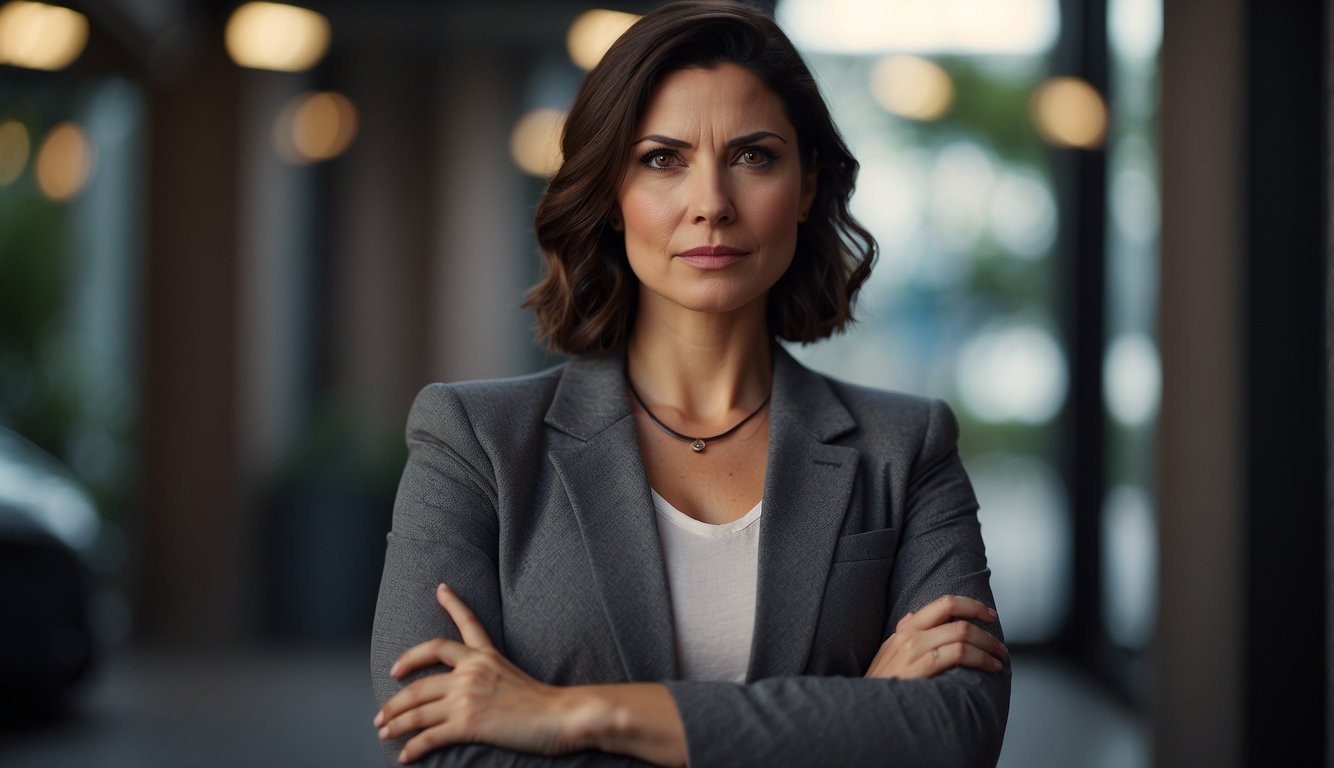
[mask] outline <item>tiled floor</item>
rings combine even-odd
[[[374,712],[364,654],[357,650],[270,650],[245,656],[139,652],[120,654],[93,683],[75,712],[65,721],[39,730],[0,735],[0,766],[99,766],[105,768],[224,768],[276,766],[380,766],[380,753],[369,721]],[[1148,764],[1145,730],[1130,713],[1097,691],[1061,662],[1033,656],[1016,658],[1012,710],[1001,767],[1081,766],[1085,768],[1139,768]]]
[[[1141,717],[1090,683],[1086,677],[1062,661],[1040,656],[1016,656],[1013,663],[1014,673],[1010,714],[1004,746],[999,764],[1001,768],[1145,768],[1150,765],[1148,731]]]
[[[105,668],[69,720],[36,732],[12,736],[0,746],[0,766],[102,766],[106,768],[239,768],[271,766],[380,766],[380,752],[370,720],[374,712],[365,654],[354,650],[288,651],[271,650],[251,655],[189,655],[171,652],[122,654]]]

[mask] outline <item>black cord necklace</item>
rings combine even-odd
[[[652,413],[627,376],[627,385],[636,400],[656,426],[665,433],[676,439],[690,444],[690,448],[696,453],[700,453],[704,451],[708,443],[723,439],[734,433],[766,407],[769,402],[772,393],[766,396],[762,403],[752,412],[738,423],[724,432],[710,437],[692,437],[676,431],[665,424]]]

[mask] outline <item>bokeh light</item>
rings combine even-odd
[[[307,70],[320,61],[327,51],[331,33],[327,19],[315,11],[284,4],[264,2],[249,2],[238,7],[229,19],[225,31],[225,42],[229,54],[236,63],[245,67],[268,70],[294,72]]]
[[[1142,426],[1148,424],[1157,414],[1161,391],[1161,374],[1159,358],[1153,340],[1141,333],[1129,333],[1118,336],[1110,343],[1104,357],[1103,370],[1104,399],[1111,416],[1125,426]]]
[[[1113,0],[1108,7],[1108,36],[1111,47],[1118,55],[1141,61],[1151,60],[1157,53],[1161,44],[1162,30],[1162,0]]]
[[[882,247],[882,260],[893,261],[918,255],[918,249],[906,248],[922,227],[927,200],[929,155],[922,151],[903,152],[879,143],[869,143],[857,153],[862,165],[857,181],[857,194],[853,196],[851,205],[854,216],[872,231]],[[872,280],[888,277],[900,281],[910,278],[911,266],[905,262],[896,267],[878,268],[872,272]]]
[[[576,65],[585,70],[590,70],[595,67],[609,48],[639,17],[635,14],[603,9],[594,9],[582,13],[572,24],[567,35],[567,47],[570,57]]]
[[[1111,189],[1111,207],[1112,221],[1119,233],[1132,243],[1142,245],[1150,243],[1158,232],[1160,216],[1157,183],[1151,172],[1124,162],[1113,171]]]
[[[931,171],[930,188],[931,199],[929,215],[933,233],[937,239],[937,244],[960,253],[970,253],[985,230],[990,214],[991,193],[997,179],[997,161],[987,149],[972,140],[958,140],[944,146],[937,154]]]
[[[73,122],[65,122],[53,127],[43,142],[36,159],[36,171],[39,188],[46,197],[56,201],[69,200],[82,191],[91,175],[94,164],[94,150],[84,131]]]
[[[0,63],[41,70],[57,70],[65,68],[78,58],[86,46],[88,35],[88,22],[84,15],[70,9],[26,0],[15,0],[0,7]]]
[[[1093,149],[1102,145],[1107,129],[1107,110],[1101,95],[1085,80],[1074,77],[1056,77],[1046,81],[1035,90],[1031,104],[1033,119],[1040,134],[1048,143],[1060,147]]]
[[[991,196],[990,207],[990,220],[991,230],[997,242],[1012,256],[1025,260],[1036,260],[1046,255],[1055,239],[1057,224],[1056,204],[1049,186],[1041,176],[1034,172],[1010,168],[1001,172]]]
[[[12,184],[20,175],[27,163],[31,147],[27,130],[19,121],[9,120],[0,123],[0,185]]]
[[[873,68],[871,75],[871,87],[874,98],[889,113],[914,120],[929,121],[941,118],[953,103],[954,87],[949,74],[939,65],[927,59],[915,56],[898,55],[881,58]]]
[[[1060,23],[1056,0],[1009,0],[1005,2],[979,2],[975,0],[781,0],[777,5],[776,18],[800,49],[842,53],[875,53],[892,52],[1031,55],[1045,52],[1053,43]]]
[[[1066,361],[1059,344],[1049,331],[1037,326],[1015,323],[986,328],[967,342],[962,349],[956,369],[956,381],[964,405],[979,418],[988,422],[1010,421],[1034,424],[1043,423],[1053,418],[1065,401],[1067,390]]]
[[[1156,526],[1151,499],[1143,488],[1122,485],[1113,488],[1104,502],[1101,525],[1103,620],[1108,634],[1117,645],[1129,648],[1143,647],[1151,635],[1156,612],[1157,556]]]
[[[355,107],[347,97],[337,92],[301,93],[289,100],[280,113],[274,128],[274,148],[283,159],[296,165],[333,159],[346,151],[356,136],[358,125],[358,116]]]
[[[548,108],[539,108],[526,113],[517,123],[510,136],[510,149],[513,160],[523,171],[531,175],[548,178],[554,175],[562,162],[560,139],[565,119],[565,112]]]

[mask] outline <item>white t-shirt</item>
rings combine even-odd
[[[680,512],[653,490],[652,494],[668,580],[674,621],[679,673],[683,679],[744,682],[748,668],[755,614],[760,522],[762,501],[739,520],[720,525],[706,524]]]

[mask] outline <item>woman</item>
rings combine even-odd
[[[380,709],[374,720],[391,760],[455,764],[857,765],[994,764],[1008,712],[1009,670],[992,601],[973,494],[956,453],[956,423],[944,404],[855,387],[806,371],[773,338],[806,342],[825,337],[850,321],[852,299],[869,272],[875,243],[847,212],[856,169],[802,60],[770,19],[731,3],[686,2],[651,12],[624,34],[587,78],[566,121],[563,164],[544,195],[536,222],[549,274],[529,297],[547,344],[574,357],[568,364],[522,379],[429,386],[415,402],[407,427],[411,455],[400,487],[375,623],[372,666]]]

